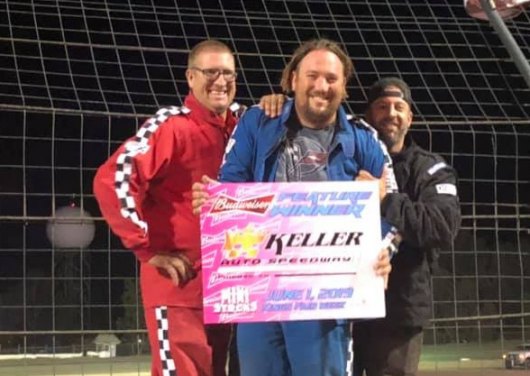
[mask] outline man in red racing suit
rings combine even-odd
[[[191,198],[191,185],[204,175],[217,176],[226,143],[237,121],[231,110],[237,110],[237,105],[230,105],[235,97],[236,77],[234,56],[228,46],[216,40],[206,40],[195,46],[190,52],[186,76],[190,91],[182,107],[172,107],[159,110],[155,116],[147,120],[134,137],[126,141],[98,170],[94,180],[94,192],[102,213],[113,232],[119,236],[125,246],[134,252],[141,265],[140,280],[145,316],[152,353],[152,376],[164,375],[215,376],[225,375],[226,354],[230,335],[228,326],[213,326],[205,328],[202,316],[202,296],[200,254],[200,235],[199,218],[192,213]]]

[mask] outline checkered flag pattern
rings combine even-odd
[[[168,329],[169,325],[168,319],[167,317],[168,313],[167,306],[160,306],[155,309],[156,318],[157,322],[157,333],[159,348],[160,360],[162,364],[162,376],[177,376],[177,373],[175,363],[171,356],[170,348],[169,335]]]
[[[349,337],[347,351],[346,371],[345,374],[347,376],[353,376],[353,372],[354,364],[353,366],[354,358],[354,350],[353,346],[354,342],[353,335],[353,321],[350,321],[349,325],[348,323]]]
[[[126,143],[124,151],[118,156],[115,177],[115,190],[120,202],[122,216],[129,219],[147,233],[148,228],[147,223],[141,220],[136,209],[136,205],[133,197],[130,193],[130,181],[132,174],[132,161],[136,155],[146,153],[149,149],[149,139],[165,121],[171,117],[182,113],[186,114],[192,111],[183,106],[179,107],[173,106],[168,108],[163,108],[157,111],[156,115],[148,119],[144,124],[137,132],[134,138]]]

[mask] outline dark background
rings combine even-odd
[[[144,119],[165,105],[179,105],[187,90],[184,74],[189,47],[208,37],[226,41],[236,52],[239,73],[237,101],[249,105],[270,92],[279,92],[281,70],[300,41],[322,36],[341,42],[352,58],[357,72],[348,87],[350,112],[361,115],[369,85],[381,76],[396,75],[406,80],[412,88],[415,115],[414,136],[421,145],[442,155],[459,171],[459,190],[464,218],[462,230],[453,248],[443,252],[434,285],[434,325],[428,333],[427,342],[447,342],[528,338],[530,305],[529,182],[530,91],[493,29],[486,23],[467,16],[462,0],[358,1],[283,0],[273,1],[115,0],[40,0],[0,1],[0,335],[3,350],[21,343],[23,337],[10,332],[41,331],[133,330],[143,327],[136,292],[137,265],[133,257],[109,231],[92,196],[92,180],[95,170],[123,140],[132,135]],[[73,203],[90,213],[96,224],[96,236],[88,249],[53,249],[46,236],[46,225],[57,208]],[[525,55],[530,57],[530,22],[528,13],[506,22]],[[34,345],[78,343],[80,336],[39,334],[26,337]],[[492,320],[458,322],[454,318],[493,315]]]

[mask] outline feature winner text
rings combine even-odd
[[[279,194],[274,206],[270,209],[269,216],[273,217],[277,215],[285,217],[300,216],[319,216],[342,215],[352,215],[359,219],[366,206],[359,201],[368,200],[372,193],[364,190],[359,192],[285,192]]]
[[[351,286],[347,288],[321,288],[314,292],[312,288],[304,289],[290,289],[272,290],[267,297],[263,307],[263,311],[274,312],[282,311],[305,310],[318,310],[343,309],[346,304],[344,299],[348,299],[353,296],[354,290]]]

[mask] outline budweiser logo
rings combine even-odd
[[[262,214],[266,212],[274,198],[274,195],[270,195],[252,198],[243,200],[238,200],[228,196],[220,195],[215,202],[212,207],[211,213],[218,213],[226,211],[230,211],[234,210],[245,211],[260,214]]]

